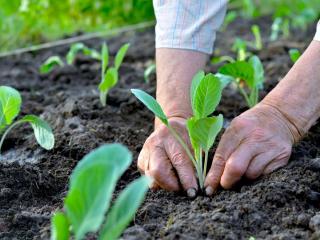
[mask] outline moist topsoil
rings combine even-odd
[[[126,33],[107,40],[112,57],[123,43],[130,42],[131,46],[120,70],[120,83],[109,93],[106,107],[100,106],[97,86],[100,80],[100,63],[80,55],[73,65],[61,67],[46,75],[41,75],[38,70],[41,63],[50,56],[57,55],[64,57],[70,46],[64,46],[0,59],[0,85],[9,85],[19,90],[23,98],[22,114],[37,114],[49,121],[53,128],[56,139],[55,149],[48,151],[43,150],[36,144],[30,127],[19,127],[13,130],[5,141],[0,162],[0,239],[50,239],[50,217],[53,212],[61,208],[68,188],[69,175],[79,160],[93,149],[105,143],[119,142],[125,144],[133,152],[134,162],[122,177],[117,186],[117,193],[129,183],[140,175],[136,166],[136,160],[144,142],[153,129],[153,115],[129,93],[131,88],[140,88],[154,95],[155,91],[155,76],[152,74],[150,83],[145,83],[143,75],[145,67],[154,59],[154,34],[152,29]],[[252,182],[243,180],[233,189],[228,191],[220,189],[216,195],[211,198],[200,196],[193,200],[188,199],[183,193],[172,193],[163,191],[149,192],[146,199],[128,228],[123,235],[123,239],[247,239],[252,236],[258,239],[320,239],[320,161],[317,157],[320,152],[320,124],[316,124],[300,143],[295,146],[288,166]],[[264,48],[258,53],[265,67],[266,79],[265,87],[261,94],[261,98],[275,86],[292,66],[287,52],[292,48],[305,49],[314,34],[315,26],[310,27],[306,32],[294,31],[289,39],[272,42],[268,40],[270,23],[269,19],[260,19],[257,23],[262,27]],[[229,51],[236,36],[251,40],[250,27],[253,22],[239,19],[218,35],[215,53],[220,54],[235,54]],[[217,112],[223,114],[228,121],[246,110],[245,102],[234,88],[228,87],[224,91],[222,100]],[[89,46],[100,50],[101,43],[107,39],[93,39],[85,42]],[[219,66],[209,64],[205,70],[215,72]]]

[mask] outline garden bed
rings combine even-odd
[[[0,84],[11,86],[19,90],[23,97],[22,114],[32,113],[40,115],[53,126],[56,139],[56,147],[51,151],[42,150],[36,143],[31,132],[23,128],[18,128],[10,133],[4,144],[0,167],[0,239],[49,239],[51,213],[60,208],[67,189],[68,177],[76,164],[85,154],[104,143],[119,142],[128,146],[133,153],[135,161],[144,142],[153,129],[153,116],[130,92],[130,88],[141,88],[154,95],[155,89],[155,76],[146,84],[143,77],[144,69],[154,57],[154,35],[152,29],[141,32],[129,33],[107,40],[112,57],[122,43],[130,42],[131,46],[120,70],[120,82],[109,94],[107,107],[101,107],[97,87],[100,80],[100,63],[84,57],[79,57],[73,66],[66,66],[55,70],[47,75],[39,75],[38,67],[50,55],[66,55],[69,45],[0,59]],[[317,158],[320,153],[320,124],[316,124],[302,142],[295,146],[288,166],[254,182],[244,180],[231,191],[220,190],[213,198],[199,197],[194,200],[190,200],[182,194],[162,191],[148,193],[146,200],[138,212],[133,222],[123,235],[125,239],[247,239],[252,235],[257,239],[317,239],[320,235],[320,217],[313,217],[320,211],[320,162]],[[265,46],[258,54],[262,60],[266,71],[266,81],[264,95],[282,78],[292,65],[288,53],[289,48],[304,49],[312,38],[315,27],[310,28],[307,33],[295,32],[289,41],[280,40],[269,44],[268,39],[270,20],[260,19]],[[221,54],[227,54],[236,36],[248,39],[251,22],[240,20],[231,25],[224,33],[219,34],[216,45]],[[244,100],[234,89],[228,87],[224,92],[218,111],[230,120],[246,109]],[[118,190],[122,189],[139,175],[135,162],[120,180]],[[103,38],[85,42],[91,47],[100,48]],[[214,72],[218,67],[210,65],[206,70]]]

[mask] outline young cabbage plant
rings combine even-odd
[[[101,60],[101,56],[100,53],[95,50],[88,47],[82,43],[76,43],[71,46],[69,51],[66,56],[66,60],[69,65],[71,65],[74,61],[78,53],[81,52],[85,55],[97,60]]]
[[[62,60],[59,56],[50,56],[40,67],[40,72],[41,74],[45,74],[50,72],[55,68],[58,66],[64,66],[64,62]]]
[[[51,128],[48,123],[38,117],[34,115],[27,115],[18,120],[14,122],[15,117],[16,118],[20,111],[22,100],[19,92],[15,89],[11,87],[5,86],[0,86],[0,133],[1,137],[0,144],[0,150],[1,150],[4,140],[8,134],[13,128],[17,126],[25,123],[29,123],[33,129],[35,137],[39,145],[48,151],[54,147],[54,136]]]
[[[123,45],[118,51],[115,57],[114,63],[114,67],[108,67],[109,59],[109,55],[108,48],[106,43],[105,42],[102,46],[101,55],[101,60],[102,64],[101,69],[101,81],[98,87],[100,92],[100,101],[102,105],[102,106],[106,106],[106,101],[107,95],[110,89],[114,87],[117,84],[118,80],[118,71],[122,63],[126,53],[130,45],[128,43]]]
[[[226,64],[219,69],[220,76],[225,79],[228,75],[230,82],[230,77],[236,83],[239,90],[245,99],[247,106],[251,108],[257,104],[259,100],[259,90],[263,88],[264,76],[264,71],[263,66],[259,58],[255,56],[250,57],[248,61],[238,61],[231,63]]]
[[[292,62],[294,63],[300,58],[301,54],[299,50],[297,49],[290,49],[289,51],[289,55]]]
[[[193,116],[186,121],[186,122],[190,140],[192,145],[194,154],[193,155],[186,143],[170,124],[160,105],[153,97],[141,90],[137,89],[133,89],[131,90],[134,95],[166,125],[172,135],[173,135],[183,148],[195,167],[201,190],[203,188],[207,170],[208,154],[210,149],[213,145],[216,137],[223,125],[223,117],[221,114],[217,116],[211,116],[221,99],[222,85],[219,79],[212,74],[205,75],[203,71],[199,71],[193,78],[190,90],[190,94],[191,104],[193,112]],[[203,152],[204,154],[204,160],[203,157]]]
[[[149,178],[143,176],[129,184],[119,195],[115,200],[111,207],[110,204],[116,184],[119,179],[124,172],[130,165],[132,161],[132,155],[126,147],[120,144],[108,144],[100,147],[86,155],[76,166],[71,175],[69,185],[69,190],[64,201],[64,211],[59,211],[54,214],[51,221],[51,240],[66,240],[71,239],[80,240],[85,238],[86,234],[99,232],[98,240],[111,240],[118,239],[121,234],[133,218],[137,210],[143,201],[150,182]]]

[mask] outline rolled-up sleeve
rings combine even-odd
[[[225,15],[227,4],[227,0],[153,0],[154,9],[157,21],[156,28],[156,48],[172,48],[193,50],[211,54],[213,50],[213,46],[216,36],[216,32],[222,23]]]
[[[315,35],[314,40],[320,41],[320,19],[317,26],[317,30]]]

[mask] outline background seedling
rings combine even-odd
[[[99,240],[109,240],[118,239],[121,234],[133,218],[136,211],[141,204],[147,191],[150,180],[144,176],[134,181],[125,188],[116,199],[110,208],[110,204],[115,187],[117,182],[126,169],[129,167],[132,161],[132,155],[128,149],[120,144],[109,144],[100,147],[85,156],[77,165],[73,171],[70,180],[68,193],[64,201],[64,212],[59,211],[52,216],[51,227],[51,240],[67,240],[71,235],[77,240],[84,239],[87,233],[92,233],[99,232]]]
[[[156,66],[154,63],[152,64],[145,69],[144,74],[144,78],[146,83],[149,83],[150,82],[150,78],[151,74],[155,73],[156,71]]]
[[[40,67],[40,73],[44,74],[47,73],[51,72],[53,69],[59,66],[64,66],[64,62],[62,60],[59,56],[50,56]]]
[[[2,136],[0,142],[0,151],[3,144],[5,138],[12,129],[18,125],[25,123],[29,123],[33,129],[35,137],[39,145],[48,151],[54,147],[54,136],[52,132],[51,128],[48,123],[38,117],[34,115],[27,115],[20,119],[14,122],[13,121],[17,116],[19,114],[22,100],[19,92],[11,87],[5,86],[1,86],[0,89],[0,133]]]
[[[231,77],[232,81],[236,83],[238,88],[240,92],[244,97],[247,104],[250,108],[254,106],[258,103],[259,95],[259,89],[263,89],[264,75],[264,71],[263,66],[260,60],[257,56],[251,56],[248,61],[238,61],[231,63],[226,64],[219,69],[220,76],[222,79],[227,76]],[[250,91],[247,94],[246,88]]]
[[[107,95],[110,89],[114,87],[117,84],[118,80],[118,71],[121,65],[127,51],[130,45],[128,43],[123,45],[118,51],[115,57],[114,64],[114,66],[108,68],[109,58],[109,54],[107,46],[105,42],[102,46],[101,55],[102,66],[101,69],[101,81],[98,87],[100,92],[100,101],[102,105],[102,106],[106,106],[106,101]]]
[[[85,55],[97,60],[101,60],[101,56],[99,52],[98,52],[94,49],[89,48],[85,45],[82,43],[76,43],[71,46],[69,51],[66,56],[66,60],[69,65],[71,65],[74,61],[78,53],[81,52]]]
[[[169,121],[158,102],[153,97],[139,89],[133,89],[131,90],[134,95],[166,125],[170,132],[182,146],[195,167],[201,190],[204,186],[204,181],[207,171],[208,153],[214,142],[217,135],[221,130],[223,123],[223,117],[221,114],[218,116],[209,117],[214,111],[221,99],[222,85],[219,79],[212,74],[208,74],[206,75],[201,71],[194,76],[190,90],[190,99],[193,112],[193,116],[187,120],[187,128],[192,146],[194,151],[194,156],[185,142],[172,126],[170,125]],[[204,162],[203,159],[203,151],[204,153]]]
[[[289,55],[292,62],[294,63],[300,58],[301,54],[299,50],[297,49],[290,49],[289,51]]]

